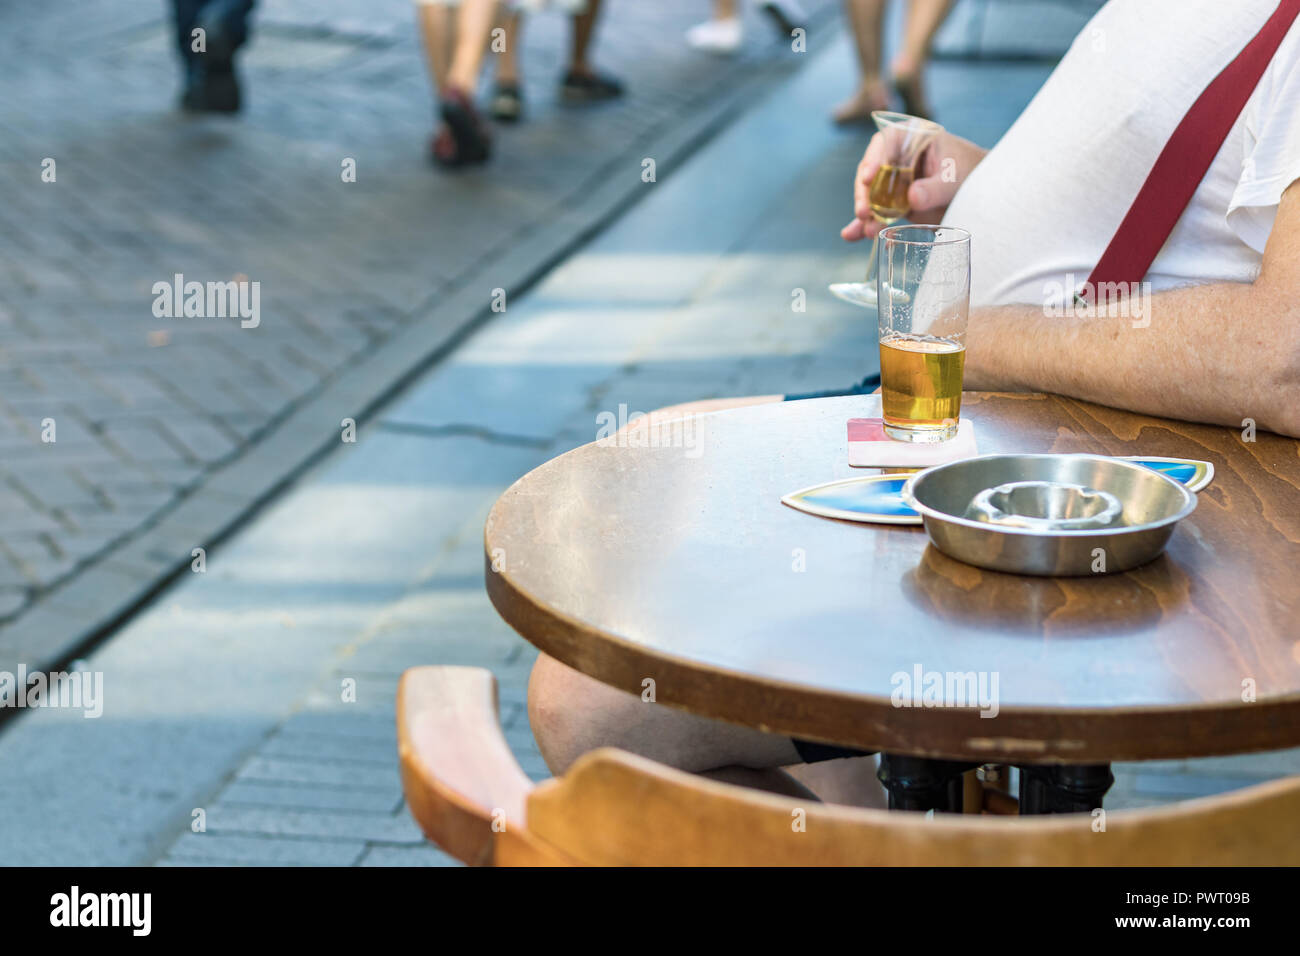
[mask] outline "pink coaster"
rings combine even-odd
[[[960,419],[956,436],[949,441],[934,443],[911,443],[890,439],[884,432],[882,418],[855,418],[848,420],[848,464],[855,467],[926,467],[978,455],[973,422],[966,418]]]

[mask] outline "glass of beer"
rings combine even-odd
[[[970,291],[970,232],[953,226],[908,224],[888,227],[880,232],[878,319],[884,431],[893,439],[912,442],[942,442],[956,436],[959,421]]]
[[[870,114],[879,131],[883,148],[881,163],[870,184],[868,197],[873,217],[882,225],[891,225],[910,213],[909,188],[915,177],[915,168],[923,152],[944,129],[938,124],[920,117],[877,109]],[[879,235],[873,241],[868,259],[866,278],[861,282],[843,282],[830,285],[830,291],[838,297],[855,304],[869,307],[876,304],[878,293],[876,277]]]

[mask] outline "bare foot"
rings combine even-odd
[[[882,83],[877,81],[863,84],[855,93],[836,107],[831,115],[837,125],[844,125],[870,122],[870,115],[873,110],[888,108],[889,104],[887,91]]]

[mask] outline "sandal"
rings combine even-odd
[[[495,87],[490,105],[489,112],[494,120],[505,123],[512,123],[517,122],[522,118],[523,110],[522,90],[517,82],[502,82],[498,81]]]
[[[868,88],[862,88],[836,106],[832,113],[832,121],[839,126],[862,125],[872,125],[872,112],[878,110],[886,110],[890,107],[888,97],[883,86],[873,85]]]
[[[906,75],[897,75],[893,77],[893,85],[903,103],[903,112],[924,119],[932,119],[931,114],[923,92],[921,78],[919,74]]]
[[[586,72],[582,73],[570,70],[563,77],[561,83],[561,97],[567,103],[587,103],[614,99],[623,95],[623,85],[619,80],[611,76],[594,72]]]
[[[450,88],[444,95],[441,107],[443,125],[433,139],[431,151],[433,159],[444,167],[453,168],[484,162],[490,157],[490,135],[486,125],[466,95],[458,89]]]

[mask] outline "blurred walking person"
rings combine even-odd
[[[431,153],[436,163],[449,168],[481,163],[490,158],[491,130],[473,102],[484,55],[491,48],[496,58],[496,74],[490,107],[491,117],[501,122],[516,122],[523,116],[523,98],[519,56],[524,10],[538,10],[549,5],[548,0],[515,0],[506,4],[493,0],[417,0],[430,73],[439,99],[440,122],[433,139]],[[601,0],[555,0],[555,5],[572,14],[571,58],[560,82],[561,100],[568,103],[587,103],[621,97],[624,88],[618,80],[597,71],[588,60]],[[497,26],[502,32],[493,36]]]
[[[923,75],[933,39],[952,6],[952,0],[909,0],[902,44],[891,65],[888,85],[882,71],[883,49],[883,15],[887,0],[845,0],[846,13],[853,31],[860,70],[860,81],[857,90],[834,110],[833,118],[838,124],[867,123],[873,110],[889,108],[889,85],[893,86],[902,101],[904,112],[924,118],[930,118],[930,109],[924,92]]]
[[[740,0],[714,0],[713,18],[691,28],[686,35],[687,43],[694,48],[722,55],[731,55],[738,51],[742,44],[744,31],[739,8]],[[760,0],[758,7],[770,20],[781,35],[788,38],[795,29],[804,27],[806,20],[805,12],[796,0]]]
[[[461,0],[457,2],[435,2],[417,0],[427,56],[439,102],[440,122],[431,145],[432,157],[443,166],[452,167],[484,162],[490,155],[491,136],[486,122],[473,104],[473,94],[498,12],[498,0]]]
[[[254,0],[172,0],[176,37],[184,71],[184,86],[180,104],[183,109],[204,112],[237,112],[242,106],[242,95],[234,67],[235,52],[250,38],[249,17],[254,6]]]

